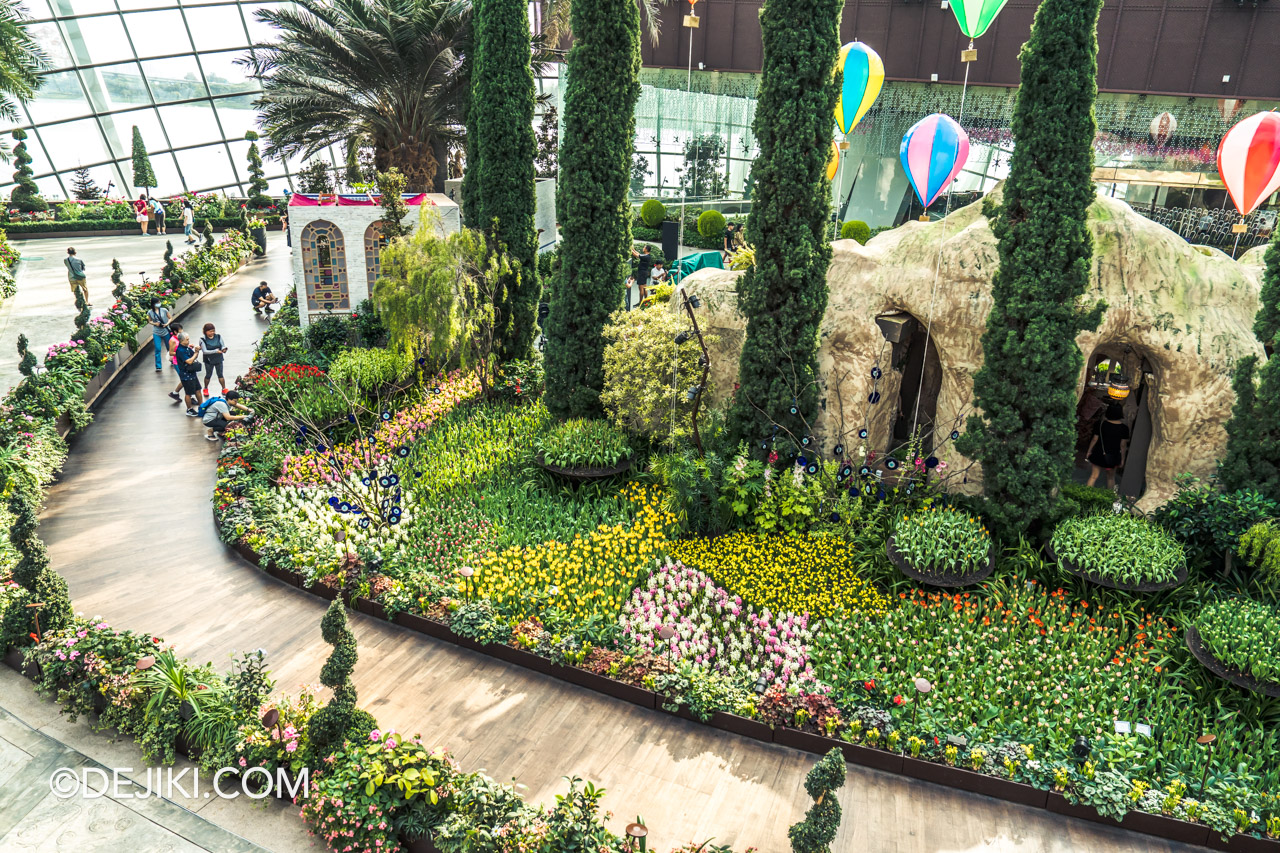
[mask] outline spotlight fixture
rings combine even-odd
[[[689,340],[691,336],[687,331],[682,331],[675,336],[674,340],[677,345],[681,345]]]
[[[1082,766],[1091,753],[1091,744],[1087,737],[1083,735],[1079,735],[1072,746],[1072,754]]]
[[[761,695],[767,690],[767,680],[763,673],[757,678],[754,687],[754,689],[757,694]]]
[[[692,295],[688,297],[689,304],[692,308],[696,309],[701,307],[701,301],[697,295]]]

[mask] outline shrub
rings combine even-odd
[[[702,376],[699,361],[701,352],[694,339],[680,345],[674,341],[678,334],[690,334],[687,319],[666,310],[654,309],[615,313],[604,331],[606,343],[604,362],[605,388],[601,400],[614,424],[640,437],[670,445],[676,438],[690,434],[693,402],[690,392]]]
[[[352,314],[352,323],[358,336],[360,345],[364,347],[380,347],[385,345],[387,341],[387,330],[377,313],[375,305],[371,299],[365,299],[358,304]]]
[[[1263,522],[1253,526],[1241,537],[1238,552],[1246,564],[1263,574],[1273,586],[1280,586],[1280,530],[1274,522]]]
[[[324,641],[334,647],[333,651],[321,670],[320,682],[333,690],[333,695],[328,704],[315,713],[309,721],[308,734],[317,758],[325,756],[330,748],[341,746],[344,737],[350,736],[354,740],[364,740],[368,732],[376,727],[376,723],[370,715],[356,707],[357,692],[350,678],[358,659],[356,638],[348,626],[344,603],[340,597],[332,602],[321,621],[321,630]]]
[[[350,326],[346,316],[329,314],[313,320],[305,331],[306,343],[313,349],[328,359],[334,359],[349,340]]]
[[[666,216],[666,209],[663,203],[655,199],[650,199],[641,204],[640,215],[641,219],[646,226],[656,229],[660,227]]]
[[[962,575],[973,574],[986,567],[990,549],[990,535],[980,520],[964,512],[951,508],[939,509],[932,507],[902,517],[894,527],[894,546],[901,556],[916,570],[925,574],[941,574]]]
[[[383,349],[348,349],[342,351],[332,363],[329,370],[330,377],[337,383],[350,384],[367,394],[375,393],[384,386],[400,383],[410,375],[413,365],[412,359],[401,352]]]
[[[547,464],[569,469],[582,468],[607,468],[619,463],[630,454],[626,437],[605,421],[582,419],[572,419],[555,428],[538,442],[538,449]]]
[[[793,853],[828,853],[838,831],[841,817],[841,807],[835,793],[846,781],[846,768],[842,751],[838,747],[833,749],[814,766],[806,777],[804,784],[806,791],[815,802],[806,814],[804,820],[792,826],[788,831]]]
[[[1116,502],[1116,495],[1114,491],[1099,487],[1092,487],[1067,481],[1061,485],[1064,512],[1069,515],[1090,515],[1096,513],[1111,513]]]
[[[545,378],[542,361],[536,357],[527,361],[511,361],[502,366],[495,382],[495,391],[499,399],[514,402],[521,402],[535,400],[541,395]]]
[[[1179,492],[1155,512],[1154,520],[1183,544],[1189,563],[1205,568],[1237,549],[1240,538],[1250,527],[1269,518],[1280,516],[1280,506],[1256,491],[1247,488],[1225,494],[1190,477],[1179,477]]]
[[[1166,531],[1144,520],[1125,514],[1114,513],[1067,519],[1060,523],[1054,531],[1051,542],[1060,564],[1067,560],[1080,570],[1121,584],[1133,586],[1146,583],[1161,583],[1173,580],[1187,564],[1182,546]]]
[[[852,239],[861,244],[865,244],[871,237],[871,230],[867,223],[857,220],[844,222],[841,227],[840,234],[841,239]]]
[[[709,239],[713,239],[723,236],[726,223],[725,217],[717,210],[707,210],[700,215],[697,222],[697,229],[700,235]]]
[[[1253,600],[1236,598],[1212,603],[1204,607],[1195,625],[1205,648],[1221,663],[1260,681],[1269,682],[1280,682],[1280,658],[1274,653],[1280,646],[1280,613],[1272,606]]]

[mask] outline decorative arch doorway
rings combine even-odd
[[[1129,442],[1123,467],[1116,472],[1116,488],[1119,495],[1135,499],[1140,498],[1146,489],[1146,465],[1155,430],[1153,413],[1157,387],[1156,376],[1149,360],[1130,345],[1122,343],[1102,343],[1095,347],[1088,360],[1083,391],[1077,406],[1075,480],[1084,483],[1092,470],[1085,456],[1108,405],[1117,404],[1123,409],[1123,420],[1129,431]],[[1098,485],[1105,485],[1105,480],[1100,479]]]

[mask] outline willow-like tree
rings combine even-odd
[[[574,41],[567,60],[563,143],[560,154],[557,210],[562,236],[560,247],[561,265],[546,329],[546,402],[552,413],[564,417],[601,415],[602,411],[604,328],[610,313],[620,307],[631,242],[628,193],[635,124],[634,110],[639,96],[639,17],[634,0],[601,0],[573,3],[571,18]]]
[[[1008,179],[991,227],[997,239],[1000,265],[993,282],[993,304],[982,340],[985,363],[975,376],[974,398],[981,415],[971,416],[957,449],[981,462],[990,520],[1008,534],[1053,520],[1059,487],[1070,475],[1074,458],[1076,385],[1084,361],[1075,339],[1080,330],[1096,328],[1104,305],[1087,310],[1081,304],[1088,285],[1093,246],[1086,215],[1097,194],[1092,180],[1097,58],[1096,27],[1102,0],[1042,0],[1020,57],[1023,70],[1011,124],[1015,143]]]
[[[739,386],[729,413],[729,429],[734,441],[745,439],[756,445],[775,423],[800,436],[804,423],[816,421],[818,405],[817,368],[818,329],[826,308],[828,292],[826,277],[832,254],[829,240],[830,188],[825,172],[837,88],[832,73],[839,46],[840,0],[768,0],[760,15],[764,54],[761,83],[753,129],[761,150],[751,169],[755,180],[754,201],[747,226],[755,247],[755,264],[739,282],[738,305],[748,321],[739,367]]]
[[[468,132],[476,137],[467,141],[477,156],[476,171],[471,187],[479,223],[506,250],[513,271],[499,286],[495,311],[499,356],[505,360],[528,358],[532,353],[539,290],[536,269],[537,241],[534,227],[536,142],[533,126],[536,93],[532,65],[531,33],[527,0],[474,0],[475,50]]]

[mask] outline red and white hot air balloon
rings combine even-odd
[[[1280,113],[1270,111],[1256,114],[1243,120],[1230,129],[1221,140],[1217,160],[1218,170],[1232,200],[1242,217],[1247,216],[1272,194],[1280,189]]]
[[[1178,125],[1176,118],[1170,112],[1163,112],[1152,119],[1149,129],[1149,134],[1157,147],[1164,146],[1176,132]]]
[[[1224,123],[1232,121],[1244,105],[1244,100],[1238,99],[1218,99],[1217,106]]]

